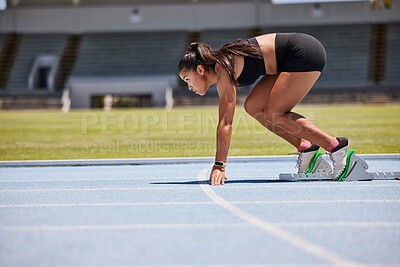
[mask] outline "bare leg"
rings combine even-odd
[[[276,126],[270,122],[266,120],[265,114],[266,112],[265,107],[268,102],[269,96],[274,85],[280,74],[278,74],[271,76],[265,76],[255,85],[250,93],[246,99],[244,106],[247,113],[257,120],[259,123],[282,138],[287,141],[294,146],[298,147],[303,140],[297,136],[290,133],[286,131],[276,131]]]
[[[305,72],[281,73],[278,78],[271,91],[266,107],[266,120],[284,130],[318,145],[324,148],[327,148],[334,138],[319,129],[304,117],[291,111],[307,94],[320,75],[320,72],[317,71],[313,72]]]
[[[327,148],[334,138],[319,129],[304,117],[291,111],[307,94],[319,76],[321,72],[300,72],[296,73],[281,73],[277,75],[262,78],[259,82],[253,89],[246,101],[245,106],[246,111],[263,125],[270,130],[296,147],[300,145],[303,140],[307,140],[324,148]]]

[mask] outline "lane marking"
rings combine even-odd
[[[78,181],[85,182],[106,181],[134,181],[138,180],[155,181],[161,181],[165,182],[171,180],[168,178],[161,178],[163,177],[157,178],[142,177],[128,178],[88,178],[82,179],[82,178],[60,179],[26,179],[2,180],[0,175],[0,184],[3,183],[16,183],[25,182],[23,183],[30,182],[74,182]],[[184,176],[186,177],[174,177],[174,179],[179,179],[183,181],[190,179],[192,180],[196,180],[198,178],[194,177],[190,177]]]
[[[9,232],[17,232],[26,231],[30,232],[43,231],[88,231],[86,230],[94,231],[131,230],[159,229],[204,229],[227,228],[239,228],[248,227],[248,224],[244,223],[212,223],[208,224],[207,223],[203,224],[126,224],[104,225],[49,225],[27,226],[1,226],[0,231]]]
[[[330,267],[329,265],[323,264],[212,264],[194,265],[196,264],[188,265],[184,265],[178,264],[180,265],[101,265],[101,267]],[[399,267],[397,266],[381,265],[377,265],[376,267]],[[99,267],[97,266],[81,266],[81,265],[78,267]],[[60,267],[77,267],[75,266],[57,266]],[[376,266],[371,266],[371,267],[375,267]]]
[[[51,207],[49,208],[58,207],[88,207],[119,206],[157,206],[180,205],[210,205],[214,203],[207,200],[207,202],[124,202],[116,203],[112,202],[106,203],[60,203],[38,204],[4,204],[0,205],[0,208],[46,208]]]
[[[178,201],[176,202],[102,202],[94,203],[96,202],[72,203],[48,203],[26,204],[0,204],[0,209],[15,208],[32,208],[75,207],[92,207],[115,206],[152,206],[187,205],[211,205],[215,203],[211,201],[202,201],[192,202]],[[298,204],[339,204],[343,203],[352,204],[377,203],[400,203],[400,199],[360,199],[348,200],[341,199],[337,200],[278,200],[256,201],[229,201],[233,204],[246,205],[255,205]]]
[[[39,189],[4,189],[6,190],[0,189],[0,193],[4,193],[5,192],[10,193],[10,192],[14,193],[14,192],[18,193],[31,192],[61,192],[68,191],[66,192],[73,191],[127,191],[144,190],[148,191],[149,190],[186,190],[187,192],[188,187],[117,187],[113,188],[61,188]]]
[[[359,228],[357,227],[364,228],[376,228],[383,227],[381,228],[388,227],[400,227],[400,222],[389,222],[379,221],[373,222],[367,221],[369,222],[302,222],[280,223],[275,223],[278,225],[284,227],[288,227],[309,228],[319,228],[323,227],[327,228],[354,227]]]
[[[22,193],[25,192],[52,192],[75,191],[123,191],[146,190],[187,190],[188,187],[193,189],[198,188],[198,185],[201,185],[203,181],[198,182],[200,183],[188,184],[183,184],[186,182],[182,182],[182,186],[178,184],[174,186],[166,187],[158,187],[158,184],[151,187],[126,187],[104,188],[56,188],[24,189],[0,189],[0,193],[7,192],[7,193],[14,192]],[[228,184],[224,186],[224,190],[233,189],[252,189],[261,188],[266,190],[280,188],[284,189],[293,188],[323,188],[327,187],[331,188],[335,185],[323,186],[312,185],[308,186],[307,185],[301,186],[289,186],[284,185],[278,186],[274,185],[254,186],[232,186]],[[372,187],[399,187],[400,189],[400,184],[395,186],[393,185],[369,185]],[[349,189],[348,184],[341,183],[341,185],[337,185],[335,186],[340,186],[344,188]],[[357,186],[351,186],[352,189]],[[360,187],[367,187],[364,185]]]
[[[100,265],[103,267],[332,267],[328,264],[295,264],[297,263],[291,264],[282,264],[276,263],[278,264],[204,264],[200,265],[190,264],[181,265],[183,264],[173,265]],[[399,264],[379,264],[365,264],[364,267],[399,267]],[[94,266],[90,265],[81,266],[79,267],[98,267],[98,265]],[[76,267],[76,265],[72,266],[66,266],[62,265],[57,267]]]
[[[281,264],[277,263],[279,264],[212,264],[194,265],[196,264],[188,265],[152,265],[100,265],[103,267],[329,267],[332,265],[324,264]],[[367,264],[363,266],[370,267],[399,267],[398,264]],[[99,267],[97,266],[89,265],[81,266],[80,264],[80,267]],[[76,267],[76,265],[72,266],[66,266],[62,265],[57,267]]]
[[[260,188],[264,188],[266,189],[271,188],[273,189],[280,188],[329,188],[336,187],[349,188],[353,189],[359,187],[400,187],[400,182],[396,181],[392,184],[373,184],[372,181],[365,181],[366,185],[361,182],[332,182],[328,181],[324,182],[321,181],[317,182],[278,182],[274,183],[274,184],[270,182],[275,180],[266,180],[265,185],[243,186],[234,186],[228,183],[225,184],[227,189],[231,188],[240,189],[247,188],[245,189]],[[233,181],[232,179],[228,181]],[[372,183],[368,185],[367,183]]]
[[[265,232],[286,242],[311,255],[335,266],[340,267],[360,267],[365,265],[355,262],[340,255],[335,252],[313,243],[291,232],[284,229],[278,225],[265,221],[251,214],[246,212],[235,206],[221,197],[208,185],[200,184],[200,187],[209,198],[218,205],[250,224]],[[202,180],[206,179],[208,169],[203,169],[198,176],[198,180]]]
[[[231,203],[236,204],[329,204],[350,203],[383,203],[400,203],[400,199],[351,199],[345,200],[347,199],[329,200],[321,200],[315,199],[317,200],[279,200],[273,201],[275,200],[259,201],[230,201]]]

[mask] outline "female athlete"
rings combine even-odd
[[[225,44],[218,50],[213,50],[207,45],[203,43],[192,43],[189,47],[179,63],[179,75],[182,80],[187,83],[189,90],[203,96],[211,85],[216,84],[219,97],[219,122],[217,128],[215,164],[212,168],[210,176],[210,185],[217,185],[224,184],[226,163],[232,132],[232,125],[236,104],[236,87],[251,85],[257,81],[245,101],[244,106],[247,113],[268,129],[294,146],[298,152],[297,167],[299,173],[306,172],[314,161],[320,146],[328,153],[333,164],[333,176],[337,179],[345,169],[349,140],[344,137],[334,137],[319,129],[303,116],[291,110],[305,97],[321,74],[325,64],[326,56],[325,49],[317,39],[309,35],[301,33],[271,33],[244,40],[238,40]]]

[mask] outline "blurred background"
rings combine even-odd
[[[382,0],[360,1],[345,1],[247,0],[6,0],[2,0],[0,14],[0,109],[59,108],[102,108],[106,105],[114,108],[123,107],[154,107],[168,105],[180,106],[195,105],[214,105],[218,100],[214,87],[203,99],[188,91],[177,75],[177,64],[189,43],[196,41],[206,42],[217,50],[223,43],[271,32],[303,32],[313,35],[321,41],[326,48],[328,60],[323,74],[303,103],[340,103],[345,102],[382,103],[399,102],[400,95],[400,1]],[[242,102],[251,88],[242,88],[239,92],[238,103]]]

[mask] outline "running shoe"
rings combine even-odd
[[[349,141],[347,138],[343,137],[338,137],[337,140],[339,141],[339,145],[330,152],[327,152],[333,165],[333,176],[334,180],[342,180],[345,178],[343,177],[342,177],[344,173],[346,168],[346,164],[349,151]]]
[[[312,173],[314,170],[315,164],[317,160],[322,154],[322,153],[318,151],[320,147],[318,145],[312,144],[311,147],[301,152],[295,153],[298,154],[298,155],[296,167],[298,169],[298,173],[307,173],[305,174]]]

